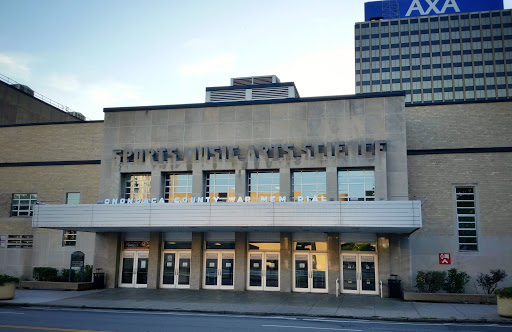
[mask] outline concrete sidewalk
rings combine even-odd
[[[302,315],[318,317],[396,320],[402,321],[463,322],[512,323],[512,319],[502,317],[498,315],[496,305],[407,302],[398,299],[382,298],[375,296],[353,295],[340,295],[337,299],[334,295],[301,293],[259,292],[245,292],[202,290],[136,289],[117,288],[113,289],[82,291],[17,290],[15,299],[0,301],[0,306],[9,306],[13,305],[73,308],[87,308],[145,310],[260,315],[287,315],[298,316]]]

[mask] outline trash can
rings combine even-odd
[[[97,272],[93,273],[93,288],[96,289],[103,289],[105,286],[105,273],[101,272]]]
[[[390,275],[390,279],[388,279],[389,295],[390,298],[402,298],[401,280],[398,279],[398,275],[392,275],[394,274]]]

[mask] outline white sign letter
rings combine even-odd
[[[413,0],[410,7],[409,8],[405,16],[407,17],[411,15],[412,12],[416,10],[419,11],[420,15],[425,15],[425,13],[419,1],[420,0]]]
[[[443,13],[445,13],[447,8],[453,8],[455,12],[460,12],[460,10],[456,2],[456,0],[446,0],[446,1],[441,11]]]

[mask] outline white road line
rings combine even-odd
[[[0,312],[0,314],[7,314],[20,315],[24,315],[24,313],[12,312]]]
[[[294,326],[274,325],[260,325],[263,327],[269,327],[288,328],[304,329],[315,330],[322,330],[341,331],[352,331],[361,332],[362,330],[351,329],[347,329],[329,328],[309,327],[298,326]]]

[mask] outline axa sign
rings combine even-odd
[[[464,13],[497,10],[504,10],[503,0],[388,0],[386,1],[373,1],[365,3],[365,20],[368,21],[375,19],[385,19],[402,18],[437,15]]]
[[[443,0],[445,1],[437,0],[426,0],[422,1],[418,0],[413,0],[405,16],[407,17],[411,16],[419,16],[435,14],[455,13],[459,13],[460,9],[458,5],[456,0]],[[440,9],[439,7],[443,1],[444,3]]]

